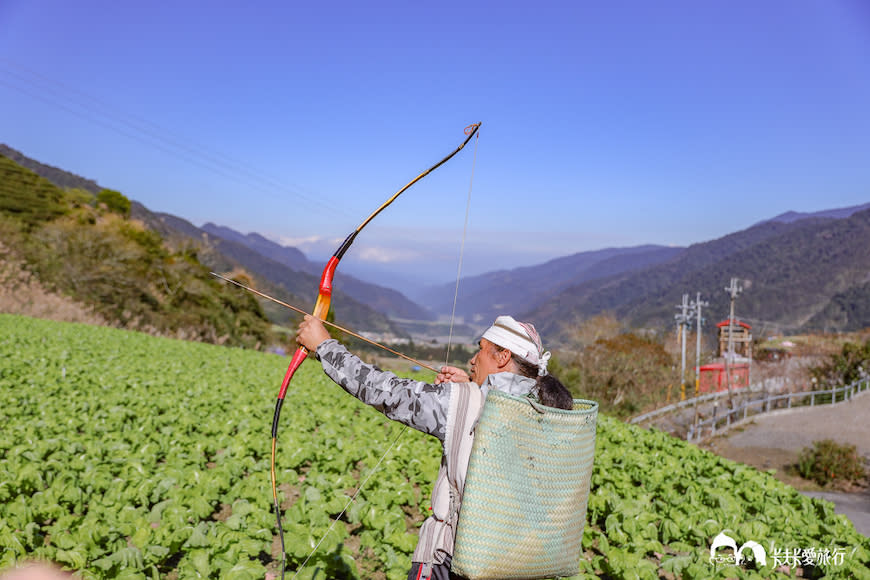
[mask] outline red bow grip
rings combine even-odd
[[[339,261],[337,257],[333,256],[328,262],[321,277],[318,297],[314,309],[313,315],[324,321],[330,307],[332,292],[332,284],[334,273]],[[288,385],[296,371],[308,355],[308,350],[300,346],[296,351],[293,356],[283,379],[279,393],[278,399],[284,399]]]

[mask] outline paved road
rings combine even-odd
[[[811,445],[815,440],[830,439],[843,443],[856,444],[859,453],[870,460],[870,391],[865,391],[848,402],[810,407],[800,407],[768,414],[756,415],[747,427],[740,432],[734,431],[726,437],[731,446],[757,447],[761,441],[765,447],[796,451]]]
[[[771,468],[783,469],[785,463],[794,463],[800,450],[821,439],[828,439],[856,445],[860,455],[870,462],[870,391],[866,391],[848,402],[814,407],[803,407],[754,417],[748,422],[718,438],[709,445],[711,450],[728,458],[746,462],[762,469]],[[860,533],[870,536],[870,490],[858,493],[818,492],[804,492],[807,496],[821,497],[835,503],[836,512],[848,516]]]

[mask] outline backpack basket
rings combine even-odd
[[[594,454],[598,404],[592,401],[576,399],[573,410],[564,410],[543,406],[528,398],[512,396],[495,390],[490,390],[477,426],[467,472],[451,568],[453,572],[471,580],[536,579],[573,576],[578,572]]]

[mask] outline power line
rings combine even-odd
[[[200,145],[184,141],[181,137],[151,122],[127,113],[85,92],[20,66],[6,59],[0,58],[0,71],[7,79],[0,79],[0,84],[65,111],[93,124],[101,126],[147,146],[157,149],[177,158],[267,194],[280,196],[289,195],[304,202],[326,208],[332,212],[348,215],[339,205],[302,192],[299,187],[289,187],[268,176],[259,173],[255,168]]]

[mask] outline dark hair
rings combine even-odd
[[[573,398],[571,394],[568,390],[559,380],[549,373],[543,376],[538,376],[538,367],[512,353],[512,359],[516,364],[520,375],[536,379],[537,383],[531,393],[537,397],[541,404],[551,407],[570,410],[573,408]]]

